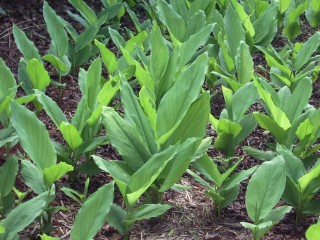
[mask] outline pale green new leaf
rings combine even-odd
[[[11,112],[11,120],[13,127],[14,127],[19,138],[19,142],[24,150],[40,169],[45,169],[43,168],[49,167],[55,164],[57,159],[57,155],[54,146],[46,129],[44,124],[36,117],[35,113],[31,112],[26,108],[13,101],[11,103],[12,114]]]
[[[114,191],[114,182],[107,184],[100,188],[88,198],[81,208],[76,216],[75,221],[71,230],[70,239],[73,240],[86,240],[94,238],[97,233],[104,224],[105,223],[105,219],[111,207],[113,201]]]
[[[79,132],[74,125],[71,124],[66,122],[61,122],[59,129],[61,132],[65,141],[66,141],[71,148],[73,150],[77,149],[83,142],[83,140]]]
[[[320,239],[320,223],[312,225],[311,225],[306,232],[306,236],[307,240],[316,240]]]
[[[102,60],[107,69],[110,75],[111,74],[112,74],[117,70],[118,66],[118,62],[116,58],[114,53],[109,50],[105,45],[101,43],[97,40],[95,38],[94,42],[95,44],[99,49],[101,54]]]
[[[43,56],[42,59],[50,63],[55,67],[57,71],[62,73],[63,72],[68,72],[70,70],[70,66],[69,66],[59,58],[51,54],[47,54]]]
[[[50,188],[52,185],[53,184],[62,177],[68,172],[73,171],[74,167],[64,162],[60,162],[59,164],[53,165],[48,168],[45,168],[43,171],[44,178],[46,185]]]
[[[35,59],[31,59],[27,64],[26,69],[30,79],[33,85],[33,88],[42,91],[50,84],[50,77],[48,73],[44,67],[42,62],[39,60]]]
[[[299,178],[298,182],[300,186],[302,192],[304,192],[311,182],[313,180],[319,176],[320,174],[320,165],[316,167],[315,167],[309,172],[300,178]]]

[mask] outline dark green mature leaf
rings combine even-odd
[[[20,205],[9,213],[5,219],[0,222],[0,223],[5,229],[5,233],[0,235],[0,240],[16,239],[16,234],[25,229],[29,225],[41,214],[43,210],[46,205],[48,194],[48,192],[45,192],[34,198]]]
[[[172,207],[173,206],[171,206],[167,204],[145,204],[135,209],[134,213],[130,216],[130,220],[138,221],[140,220],[149,219],[155,217],[157,217],[163,214]]]
[[[14,77],[14,76],[10,70],[6,65],[4,61],[0,58],[0,70],[1,74],[0,79],[0,101],[2,101],[2,98],[9,95],[11,93],[10,89],[14,88],[16,85],[16,81]]]
[[[85,94],[87,105],[92,112],[95,108],[96,99],[100,89],[101,69],[101,62],[100,58],[96,58],[92,63],[88,70],[88,71],[86,75],[85,86]]]
[[[43,9],[44,18],[45,20],[48,32],[52,40],[55,44],[56,49],[58,57],[62,57],[67,52],[68,46],[68,37],[64,29],[64,25],[60,20],[60,19],[56,14],[54,10],[49,6],[47,2],[44,2]]]
[[[250,51],[249,47],[245,42],[241,41],[239,46],[237,50],[237,54],[235,58],[236,67],[237,71],[237,76],[238,80],[241,84],[245,84],[251,81],[253,77],[254,69],[253,67],[254,65]],[[250,97],[250,94],[246,95]]]
[[[82,0],[69,0],[69,4],[70,2],[81,14],[86,20],[89,24],[90,25],[94,24],[97,20],[97,18],[93,10]]]
[[[114,182],[107,184],[100,188],[88,198],[79,211],[76,217],[70,234],[71,240],[86,240],[91,239],[94,237],[105,222],[106,217],[111,207],[113,201],[114,191]]]
[[[125,223],[126,215],[127,215],[126,211],[117,205],[113,203],[106,217],[106,221],[120,233],[123,234],[125,233]]]
[[[265,218],[278,202],[280,199],[285,187],[286,179],[285,167],[285,163],[282,157],[275,157],[272,161],[264,162],[256,171],[251,178],[248,185],[246,193],[246,207],[249,217],[256,223]]]
[[[16,158],[12,156],[7,159],[0,169],[0,194],[1,196],[5,196],[9,194],[14,186],[16,177],[18,170],[18,162]]]
[[[43,169],[50,166],[55,164],[57,160],[57,155],[54,146],[46,129],[44,124],[36,117],[35,113],[31,112],[26,108],[13,101],[12,100],[11,105],[12,113],[11,120],[13,127],[14,127],[19,138],[20,143],[23,148],[30,157],[36,164],[40,169]]]
[[[47,191],[47,187],[45,186],[43,176],[43,172],[28,160],[22,160],[21,162],[22,166],[21,173],[24,181],[26,185],[32,189],[32,191],[36,193],[36,194],[40,194],[46,191]]]
[[[202,54],[187,68],[183,70],[180,76],[176,81],[171,89],[167,93],[163,98],[159,105],[157,117],[157,135],[161,138],[163,138],[158,141],[165,142],[172,133],[178,126],[182,119],[189,109],[192,102],[196,100],[200,92],[201,87],[204,80],[205,74],[207,70],[207,64],[208,58],[207,54]]]
[[[34,58],[40,61],[41,61],[41,58],[39,54],[38,50],[35,46],[33,42],[30,41],[24,32],[19,29],[16,25],[13,25],[13,35],[18,48],[23,55],[26,60],[28,61]]]
[[[137,170],[149,159],[151,155],[145,146],[135,127],[131,125],[123,119],[115,112],[113,108],[107,108],[109,107],[103,109],[102,115],[104,116],[104,122],[111,144],[115,147],[122,157],[132,169]]]

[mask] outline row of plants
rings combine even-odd
[[[260,239],[289,212],[294,208],[297,226],[310,214],[320,215],[320,200],[316,197],[320,187],[319,139],[320,135],[320,111],[310,104],[314,81],[318,79],[320,34],[316,32],[305,42],[294,41],[300,31],[300,18],[303,13],[312,27],[319,26],[320,7],[316,1],[210,0],[182,1],[178,0],[122,1],[101,0],[103,8],[98,14],[82,0],[68,0],[78,13],[68,12],[69,17],[81,24],[83,31],[79,33],[73,26],[61,17],[45,2],[43,6],[44,19],[51,43],[47,54],[42,56],[31,40],[17,26],[13,26],[13,34],[16,44],[22,55],[16,78],[4,61],[0,59],[0,146],[6,149],[5,161],[0,169],[0,239],[19,239],[19,233],[32,223],[38,222],[41,239],[58,239],[49,236],[53,229],[51,222],[53,213],[66,210],[65,206],[57,206],[52,204],[59,190],[81,204],[70,233],[70,239],[92,239],[104,224],[108,223],[128,239],[132,225],[138,221],[160,216],[173,207],[163,202],[163,193],[171,189],[186,189],[178,183],[183,174],[188,174],[205,187],[205,194],[213,200],[215,212],[219,218],[222,210],[238,198],[241,183],[249,178],[245,199],[247,213],[252,222],[240,222],[244,227],[252,230],[252,239]],[[81,98],[72,116],[67,116],[55,101],[46,94],[46,88],[53,83],[63,94],[67,76],[78,72],[78,82]],[[241,171],[237,170],[243,159],[238,157],[235,150],[258,126],[266,130],[274,140],[265,151],[248,146],[243,149],[262,164]],[[107,172],[114,179],[89,196],[90,178],[101,172]],[[45,126],[37,116],[43,109],[62,136],[63,143],[52,140]],[[80,193],[68,187],[57,188],[56,183],[67,174],[69,181],[76,181],[82,174],[86,178],[84,191]],[[226,105],[219,116],[212,116],[210,108],[219,84]],[[98,148],[110,143],[120,155],[121,159],[106,159],[95,154]],[[131,19],[137,31],[126,29],[123,36],[118,30],[125,12]],[[280,49],[275,49],[271,44],[279,29],[288,42]],[[258,51],[264,55],[267,64],[258,71],[253,58]],[[319,239],[319,223],[310,227],[306,233],[308,239]],[[14,185],[18,173],[30,190],[21,193]],[[135,11],[138,5],[144,8],[148,17],[142,24]],[[222,153],[222,159],[209,156],[208,149],[214,147]],[[123,204],[113,203],[114,191],[118,191],[122,197]],[[206,132],[209,123],[217,135],[216,139],[208,136]],[[117,46],[118,53],[111,52],[107,46],[109,39]],[[252,112],[251,106],[260,102],[261,110]],[[54,66],[56,73],[48,72],[48,65]],[[11,154],[19,145],[24,151]],[[17,91],[21,88],[25,95],[17,97]],[[35,110],[27,109],[32,104]],[[89,66],[86,70],[78,66]],[[115,99],[121,102],[114,104]]]

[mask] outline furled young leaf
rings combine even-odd
[[[35,59],[31,59],[27,64],[26,70],[33,85],[33,88],[42,91],[50,84],[50,77],[48,73],[44,67],[42,62],[39,60]]]
[[[105,219],[111,207],[113,201],[114,191],[114,182],[107,184],[100,188],[88,198],[81,208],[76,216],[75,221],[71,230],[70,239],[73,240],[86,240],[94,238],[94,237],[105,222]]]
[[[65,141],[66,141],[71,148],[73,150],[77,149],[83,142],[83,140],[79,132],[74,125],[71,124],[66,122],[61,122],[59,129],[61,132]]]
[[[12,156],[13,157],[9,157],[1,167],[0,170],[0,194],[2,197],[7,195],[11,192],[13,187],[14,187],[16,177],[18,170],[18,162],[16,158]]]
[[[52,40],[55,44],[56,50],[58,57],[61,57],[66,54],[68,47],[68,37],[64,29],[64,25],[56,14],[54,10],[49,6],[47,2],[44,2],[43,7],[44,20],[45,20],[48,32]]]
[[[256,171],[251,178],[248,185],[246,193],[246,207],[249,217],[256,223],[263,219],[274,207],[280,199],[285,187],[286,179],[285,169],[285,165],[284,161],[282,157],[275,157],[272,161],[264,162]]]
[[[18,48],[23,55],[26,60],[28,61],[34,58],[40,61],[41,59],[38,50],[35,46],[33,42],[30,41],[24,32],[19,29],[16,25],[13,25],[13,35]]]
[[[16,239],[16,234],[22,231],[36,219],[42,212],[47,202],[48,192],[45,192],[34,198],[20,205],[10,212],[5,219],[0,222],[0,223],[5,229],[5,233],[0,235],[0,240]]]
[[[14,127],[19,138],[19,141],[24,150],[36,164],[39,168],[43,170],[45,168],[55,164],[57,159],[57,155],[54,146],[46,129],[44,124],[39,120],[34,113],[30,111],[26,108],[13,101],[12,100],[11,105],[12,112],[11,119],[13,127]]]
[[[72,171],[73,171],[74,168],[70,165],[65,163],[66,162],[60,162],[59,164],[53,165],[48,168],[45,168],[43,171],[44,178],[46,185],[50,188],[54,182],[55,182],[65,175],[67,172]]]

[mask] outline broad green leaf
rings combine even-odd
[[[170,161],[174,158],[176,154],[177,148],[176,146],[172,146],[159,153],[155,154],[140,168],[134,173],[129,181],[126,193],[127,201],[129,206],[133,206],[137,202],[140,197],[153,183],[161,173],[169,161]]]
[[[301,141],[305,140],[305,138],[310,136],[310,135],[314,133],[314,128],[312,124],[311,125],[310,120],[308,117],[306,120],[301,123],[298,127],[296,131],[296,134],[299,140]]]
[[[272,210],[271,211],[264,219],[264,221],[272,221],[273,223],[277,223],[282,219],[284,218],[285,214],[289,213],[291,211],[292,207],[288,206],[282,206]]]
[[[18,170],[18,162],[16,158],[12,156],[5,160],[4,164],[1,166],[0,171],[0,194],[1,196],[5,196],[9,194],[14,186],[16,177]]]
[[[107,108],[109,107],[103,109],[102,115],[104,116],[104,124],[109,138],[112,145],[115,147],[122,157],[132,169],[137,170],[149,159],[151,155],[145,146],[135,127],[131,125],[123,119],[115,112],[113,108]]]
[[[0,89],[0,101],[2,101],[5,96],[7,96],[12,93],[11,92],[10,89],[16,87],[16,81],[14,77],[14,76],[10,70],[6,65],[4,61],[0,58],[0,72],[1,70],[0,84],[1,88]]]
[[[35,91],[34,89],[38,101],[41,103],[46,112],[50,117],[54,124],[58,127],[59,127],[62,122],[68,122],[67,118],[59,107],[56,102],[54,102],[51,98],[47,96],[42,92],[35,89]]]
[[[250,19],[250,17],[246,12],[244,8],[239,2],[235,0],[231,0],[231,2],[237,13],[245,29],[250,35],[252,37],[254,37],[255,33],[255,30],[253,25]]]
[[[237,50],[241,42],[241,41],[245,42],[245,32],[242,26],[241,20],[234,9],[231,4],[230,4],[227,9],[225,14],[224,21],[224,29],[227,36],[227,40],[232,58],[234,59],[237,54]]]
[[[272,134],[276,139],[278,143],[283,144],[285,143],[287,135],[286,131],[278,125],[278,123],[269,117],[267,115],[256,112],[255,111],[254,116],[256,120],[262,128],[266,129],[266,130],[271,132]]]
[[[185,41],[186,30],[186,26],[184,21],[180,15],[174,10],[173,6],[168,4],[165,0],[161,0],[159,2],[158,0],[158,5],[157,9],[159,13],[160,17],[165,24],[167,26],[171,36],[171,38],[176,39],[176,41],[180,42],[180,43]]]
[[[66,162],[60,162],[59,164],[53,165],[48,168],[46,168],[43,170],[44,178],[46,185],[50,188],[52,185],[53,184],[62,177],[68,172],[73,171],[74,167],[70,165],[65,163]]]
[[[188,139],[182,143],[177,150],[177,154],[175,156],[166,166],[164,170],[161,175],[162,176],[164,177],[164,180],[160,187],[159,192],[164,192],[170,189],[175,183],[179,181],[182,176],[189,166],[192,159],[193,155],[197,149],[200,143],[200,139],[194,138],[190,138]]]
[[[43,172],[28,160],[22,160],[21,163],[22,167],[21,170],[21,174],[23,178],[25,184],[32,189],[32,191],[36,193],[36,194],[40,194],[48,190],[44,183],[43,174]]]
[[[127,215],[126,211],[117,205],[113,203],[106,217],[106,222],[107,220],[108,224],[115,228],[119,233],[124,234],[125,232],[125,220],[127,216]]]
[[[257,166],[256,166],[249,169],[240,171],[240,172],[233,174],[230,178],[225,181],[222,187],[225,190],[231,189],[232,188],[246,179],[251,175],[252,175],[257,168]]]
[[[306,234],[306,236],[307,240],[316,240],[320,239],[320,223],[312,225],[307,229]]]
[[[97,17],[94,11],[82,0],[68,0],[70,4],[71,4],[77,9],[86,20],[90,26],[91,25],[93,24],[97,21]]]
[[[36,117],[35,113],[31,112],[26,108],[13,101],[11,103],[12,114],[11,112],[11,122],[16,131],[19,138],[19,141],[23,149],[36,164],[39,168],[43,170],[44,168],[49,167],[55,164],[57,160],[57,155],[54,146],[46,129],[44,124]]]
[[[138,221],[140,220],[149,219],[155,217],[157,217],[163,214],[168,210],[172,207],[171,206],[167,204],[145,204],[135,209],[134,213],[130,216],[130,220]]]
[[[93,111],[95,107],[96,99],[100,89],[101,69],[101,62],[100,58],[96,58],[92,63],[88,70],[86,77],[85,86],[85,95],[86,99],[89,109]]]
[[[52,40],[55,44],[56,50],[58,57],[62,57],[67,52],[68,46],[68,37],[64,29],[64,25],[53,9],[49,6],[47,2],[45,1],[43,5],[43,12],[44,18],[48,32]]]
[[[154,24],[151,32],[150,47],[151,52],[150,61],[150,70],[154,80],[156,81],[162,77],[165,72],[166,69],[169,61],[169,50],[166,41],[162,35],[160,29],[157,24]]]
[[[207,126],[210,110],[210,97],[209,93],[205,93],[192,103],[186,114],[177,128],[171,135],[166,143],[167,146],[176,144],[180,140],[183,142],[189,138],[193,137],[202,138],[205,134]]]
[[[200,92],[201,87],[204,80],[205,74],[207,70],[207,64],[208,58],[207,54],[203,54],[197,58],[189,67],[182,71],[180,77],[176,81],[171,89],[167,93],[163,98],[159,106],[157,116],[157,135],[161,138],[160,142],[165,142],[167,139],[178,126],[184,116],[187,112],[192,102],[196,100]]]
[[[156,116],[157,114],[155,108],[155,104],[154,100],[155,96],[154,97],[153,92],[149,91],[144,85],[140,90],[139,95],[140,104],[146,114],[147,115],[152,127],[154,132],[156,131]],[[153,96],[150,96],[151,95]]]
[[[291,0],[279,0],[279,9],[281,14],[285,12],[289,7],[291,3]]]
[[[121,77],[120,93],[126,115],[126,117],[132,120],[144,142],[148,148],[151,154],[157,153],[157,146],[153,131],[152,126],[148,118],[142,109],[131,87],[125,78]]]
[[[103,225],[104,225],[106,217],[111,207],[113,201],[114,191],[114,182],[107,184],[100,188],[88,198],[79,211],[76,216],[75,221],[72,227],[70,237],[71,240],[86,240],[94,238],[94,237]]]
[[[62,72],[68,72],[70,68],[70,66],[67,66],[66,63],[65,63],[59,58],[51,54],[47,54],[43,56],[42,59],[52,64],[56,69],[56,70],[62,74]]]
[[[306,42],[304,42],[302,46],[297,53],[296,57],[295,58],[294,67],[297,72],[303,67],[303,65],[307,63],[319,47],[320,43],[320,32],[317,32],[309,38],[308,39]]]
[[[0,222],[0,223],[5,229],[5,233],[0,235],[0,240],[16,239],[16,234],[22,231],[36,219],[43,211],[46,205],[48,196],[48,192],[45,192],[34,198],[26,202],[21,204],[9,213],[5,219]]]
[[[97,40],[95,38],[94,42],[95,44],[99,49],[101,54],[102,60],[107,69],[110,75],[111,74],[112,74],[117,70],[118,66],[118,62],[116,58],[114,53],[109,50],[106,46]]]
[[[301,188],[301,190],[303,193],[311,182],[313,180],[319,176],[320,174],[320,165],[314,168],[309,172],[300,178],[299,179],[298,181]]]
[[[235,146],[234,145],[234,136],[230,133],[224,132],[220,132],[214,144],[214,147],[218,149],[224,153],[227,157],[230,157],[234,155]]]
[[[239,134],[242,129],[240,125],[227,119],[221,119],[220,121],[219,119],[218,130],[217,128],[218,133],[224,133],[231,134],[233,137],[234,138]]]
[[[29,61],[34,58],[40,61],[41,59],[38,50],[35,46],[33,42],[30,41],[24,32],[19,29],[16,25],[13,25],[13,34],[17,47],[23,55],[26,60]]]
[[[77,149],[83,142],[83,140],[79,132],[74,125],[71,124],[66,122],[61,122],[59,129],[61,132],[65,141],[66,141],[71,148],[73,150]]]
[[[265,218],[278,202],[280,199],[285,187],[286,178],[285,169],[285,163],[282,157],[275,157],[272,161],[264,162],[255,172],[252,176],[249,182],[246,193],[246,207],[249,217],[256,223]]]
[[[50,77],[48,73],[44,67],[42,62],[39,60],[35,59],[31,59],[27,64],[26,70],[33,85],[33,88],[42,91],[50,84]]]
[[[249,47],[245,42],[241,41],[240,44],[239,48],[237,50],[237,54],[235,58],[236,67],[237,71],[237,77],[238,81],[242,84],[245,84],[251,81],[253,77],[254,69],[253,67],[254,65],[250,51]],[[250,96],[249,93],[248,96]]]

